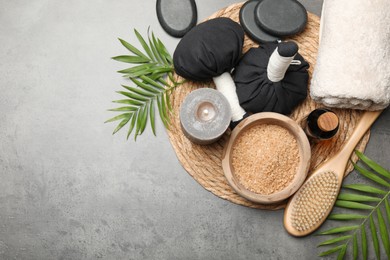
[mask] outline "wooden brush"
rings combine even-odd
[[[358,123],[349,139],[338,153],[320,165],[311,175],[289,201],[284,213],[284,227],[291,235],[298,236],[304,236],[309,234],[316,230],[325,220],[331,211],[336,200],[343,180],[345,170],[349,159],[354,149],[362,137],[365,133],[375,121],[382,111],[366,111],[363,115]]]

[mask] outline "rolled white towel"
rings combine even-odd
[[[390,102],[390,0],[324,0],[320,31],[321,33],[317,61],[312,78],[310,92],[312,99],[331,107],[360,109],[367,110],[378,110],[386,108]]]

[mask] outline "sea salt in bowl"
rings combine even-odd
[[[288,198],[298,190],[306,178],[310,163],[311,151],[308,139],[301,127],[294,121],[288,117],[281,114],[270,112],[261,112],[253,115],[243,120],[232,132],[229,140],[222,157],[222,165],[225,176],[232,188],[240,195],[247,199],[257,203],[266,204],[270,204],[282,201]]]

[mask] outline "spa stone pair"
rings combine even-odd
[[[239,24],[228,18],[216,18],[199,24],[187,33],[178,44],[173,56],[175,70],[177,74],[187,79],[195,81],[206,81],[213,79],[217,90],[206,88],[195,90],[188,95],[181,106],[180,119],[183,131],[190,140],[199,144],[209,144],[219,139],[230,125],[232,129],[242,120],[250,114],[261,112],[275,112],[286,115],[291,113],[293,109],[307,97],[307,86],[309,77],[307,69],[309,65],[298,52],[298,45],[293,42],[267,43],[263,44],[257,48],[252,48],[242,56],[242,51],[244,39],[244,31]]]

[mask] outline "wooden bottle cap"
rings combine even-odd
[[[326,112],[322,114],[321,114],[318,119],[317,122],[318,126],[322,131],[326,131],[327,132],[332,131],[337,128],[338,124],[339,124],[339,120],[336,114],[332,112]]]

